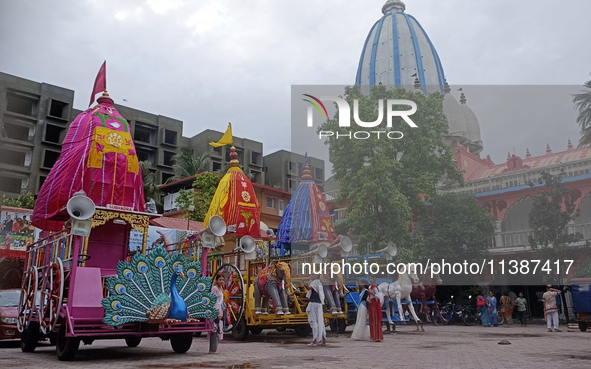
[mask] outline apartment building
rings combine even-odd
[[[280,150],[264,156],[265,174],[265,185],[283,190],[288,192],[293,193],[298,185],[305,159],[304,155],[290,152],[286,150]],[[325,169],[323,160],[312,157],[307,157],[307,163],[311,166],[312,175],[317,185],[324,192],[324,175]]]

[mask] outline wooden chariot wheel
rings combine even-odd
[[[38,273],[36,267],[29,267],[24,276],[21,286],[21,293],[19,301],[17,321],[17,329],[22,333],[29,325],[33,312],[35,309],[35,299],[38,286]]]
[[[60,258],[56,257],[50,265],[45,270],[40,288],[41,296],[39,310],[39,318],[41,330],[44,334],[48,334],[53,331],[58,320],[60,312],[62,306],[64,286],[64,273],[63,264]]]

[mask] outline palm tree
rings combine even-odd
[[[160,198],[160,190],[156,182],[156,174],[150,170],[150,166],[153,164],[149,161],[141,161],[140,166],[142,174],[144,186],[144,196],[146,201],[153,199],[158,205]]]
[[[582,136],[579,141],[579,147],[591,144],[591,80],[587,81],[583,86],[587,89],[582,92],[574,95],[573,102],[575,105],[575,107],[579,112],[576,122],[580,125],[581,129]]]
[[[173,160],[174,160],[173,170],[175,175],[168,180],[167,182],[178,180],[198,174],[206,170],[209,163],[210,157],[208,153],[203,153],[194,157],[192,151],[189,149],[183,148],[180,153],[175,155]]]

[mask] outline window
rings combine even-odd
[[[43,167],[46,168],[52,168],[53,166],[57,161],[60,155],[60,152],[47,150],[45,152],[43,163]]]
[[[36,115],[37,105],[38,100],[31,98],[11,93],[7,93],[6,99],[7,101],[6,106],[6,110],[10,112],[30,116]]]
[[[171,173],[164,173],[164,171],[161,175],[161,183],[164,184],[172,177],[175,175]]]
[[[0,192],[7,192],[11,193],[20,194],[21,192],[21,179],[14,178],[8,177],[3,177],[1,182],[0,180]]]
[[[26,156],[27,156],[25,152],[16,151],[5,149],[0,149],[0,163],[8,164],[13,165],[20,166],[31,165],[26,163]]]
[[[282,216],[284,211],[284,200],[282,199],[280,200],[279,201],[279,216]]]
[[[45,176],[39,176],[38,183],[38,191],[40,190],[43,184],[47,177]]]
[[[67,110],[68,105],[67,103],[55,100],[52,99],[50,104],[49,115],[49,116],[62,119],[67,119],[68,117],[68,108]]]
[[[213,152],[220,156],[222,156],[222,151],[223,147],[222,146],[218,147],[214,147],[210,146]]]
[[[222,166],[221,162],[217,161],[212,161],[212,171],[220,171],[222,170]]]
[[[315,168],[315,178],[321,180],[325,179],[324,178],[324,172],[322,168]]]
[[[290,179],[289,182],[289,190],[292,191],[296,189],[297,185],[297,184],[296,180]]]
[[[147,161],[151,163],[152,164],[154,164],[154,152],[146,150],[138,149],[136,147],[136,151],[138,159],[140,162],[143,161]]]
[[[60,144],[62,140],[61,139],[61,135],[63,128],[60,127],[55,125],[49,124],[45,125],[45,130],[44,141],[57,144]]]
[[[1,132],[1,136],[6,138],[18,140],[23,141],[29,141],[29,128],[21,125],[5,122]]]
[[[163,165],[172,167],[174,164],[174,159],[175,153],[173,152],[168,151],[164,151],[164,156]]]
[[[154,144],[154,133],[153,131],[146,128],[142,127],[136,125],[134,133],[134,140],[137,142],[141,142],[150,144]]]
[[[165,144],[176,146],[177,144],[177,133],[178,132],[165,129],[164,142]]]
[[[276,207],[276,200],[277,199],[268,197],[266,198],[267,208],[271,208],[275,209]]]
[[[261,153],[260,153],[253,151],[251,153],[251,164],[257,165],[261,165],[262,163],[262,157]]]

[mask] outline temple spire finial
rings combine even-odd
[[[547,143],[546,154],[548,154],[552,153],[549,143],[548,145]]]
[[[236,152],[236,148],[233,146],[231,146],[230,150],[231,152],[229,156],[230,156],[230,166],[231,168],[235,167],[239,167],[238,155]]]
[[[568,144],[567,148],[568,150],[572,150],[574,148],[570,139],[568,139]]]
[[[406,8],[404,2],[403,2],[399,0],[389,0],[383,5],[382,10],[382,14],[387,14],[391,12],[396,12],[396,13],[400,12],[404,12],[405,8]]]
[[[531,156],[529,149],[530,148],[526,148],[526,158],[532,157]]]

